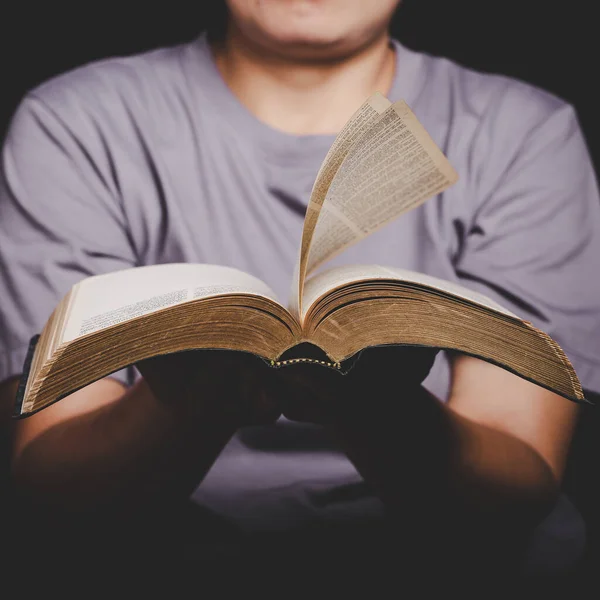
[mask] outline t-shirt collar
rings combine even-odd
[[[244,138],[252,140],[256,148],[265,153],[267,159],[280,163],[312,164],[317,158],[320,164],[335,138],[333,134],[294,135],[277,129],[260,120],[247,109],[227,85],[216,65],[213,54],[204,32],[190,43],[184,56],[186,70],[192,80],[190,83],[205,100],[220,108],[219,113],[222,117],[223,125],[236,135],[242,133]],[[387,95],[392,102],[403,98],[414,109],[423,87],[425,78],[423,56],[407,48],[395,39],[390,40],[396,52],[396,69],[391,87]]]

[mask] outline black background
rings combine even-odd
[[[594,113],[600,109],[598,85],[599,34],[594,17],[594,1],[576,0],[561,3],[539,0],[404,0],[393,25],[393,34],[411,48],[447,56],[469,67],[514,76],[549,90],[573,104],[577,110],[596,165],[600,165],[600,119]],[[26,2],[4,7],[0,19],[0,137],[19,100],[26,91],[49,77],[95,59],[141,51],[165,44],[174,44],[194,37],[205,21],[213,0],[182,1],[173,0],[167,3],[140,3],[122,2],[118,5],[80,3],[78,9],[67,10],[52,2],[40,7]]]

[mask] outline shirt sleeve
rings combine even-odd
[[[520,113],[513,105],[510,112],[495,111],[496,124],[490,128],[498,132],[497,145],[492,138],[482,173],[476,209],[455,266],[458,275],[465,284],[495,299],[554,338],[572,362],[585,390],[600,392],[600,201],[594,168],[574,108],[561,102],[536,122],[527,115],[520,133],[514,123]],[[501,134],[502,122],[511,135]],[[503,169],[493,169],[503,160]]]
[[[136,256],[127,232],[127,225],[118,191],[118,184],[111,175],[110,157],[97,132],[86,123],[83,114],[75,112],[67,119],[34,95],[28,95],[21,103],[13,117],[3,144],[0,171],[0,381],[21,373],[30,337],[40,332],[54,308],[75,283],[85,277],[131,267],[136,264]],[[112,375],[125,384],[132,382],[133,370],[124,370]]]

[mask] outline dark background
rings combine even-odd
[[[393,25],[393,34],[411,48],[446,56],[474,69],[505,74],[527,81],[554,93],[575,106],[596,167],[600,168],[600,88],[597,79],[600,50],[599,33],[594,16],[595,1],[573,0],[562,3],[546,0],[404,0]],[[52,2],[41,8],[24,2],[3,7],[0,19],[0,140],[19,100],[28,89],[57,74],[96,59],[142,51],[166,44],[173,44],[193,38],[206,22],[206,13],[217,4],[216,0],[172,1],[165,3],[134,3],[121,2],[117,10],[111,5],[80,3],[78,9],[68,11]],[[600,432],[598,407],[588,411],[575,442],[575,451],[566,481],[577,503],[598,532],[599,497],[597,490]]]

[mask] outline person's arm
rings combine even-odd
[[[107,378],[86,387],[31,416],[16,422],[14,428],[12,462],[13,480],[18,492],[32,502],[82,512],[99,509],[124,510],[134,507],[141,500],[159,503],[186,499],[200,482],[222,449],[234,433],[251,415],[268,414],[267,420],[278,416],[268,411],[252,411],[249,403],[242,407],[251,392],[257,398],[258,379],[253,385],[254,357],[238,355],[234,357],[217,354],[204,357],[175,355],[153,359],[140,366],[146,377],[127,390],[118,381]],[[14,397],[15,384],[5,386],[2,393]]]
[[[533,527],[547,514],[558,494],[578,410],[576,404],[486,362],[468,356],[458,356],[453,361],[451,396],[447,404],[441,402],[420,385],[397,393],[372,387],[372,394],[382,394],[384,401],[361,403],[361,410],[351,415],[340,411],[331,426],[359,471],[375,487],[390,509],[402,511],[412,504],[438,506],[441,498],[448,508],[484,525],[486,520],[506,516],[516,525],[525,528]]]
[[[322,423],[382,503],[387,516],[387,527],[397,551],[393,556],[404,564],[410,558],[417,565],[429,564],[444,565],[450,574],[483,569],[515,568],[535,528],[555,506],[578,410],[578,405],[486,362],[467,356],[456,356],[453,365],[451,397],[447,403],[441,402],[419,383],[436,353],[428,349],[374,348],[366,352],[345,378],[317,367],[284,374],[296,396],[284,410],[285,417]]]
[[[280,374],[294,394],[283,410],[289,418],[323,423],[331,431],[363,477],[378,493],[391,513],[404,512],[412,506],[422,512],[427,506],[439,513],[440,497],[449,511],[469,514],[477,521],[509,512],[514,523],[526,527],[534,525],[543,517],[556,499],[577,414],[576,404],[484,361],[458,354],[453,360],[452,385],[449,401],[444,404],[421,385],[437,353],[436,349],[390,348],[373,348],[366,351],[346,377],[310,366]]]
[[[192,422],[158,401],[143,380],[127,391],[116,380],[101,380],[16,425],[12,463],[13,481],[17,491],[31,503],[84,512],[97,509],[125,509],[133,506],[143,498],[158,501],[157,495],[187,497],[204,475],[235,430],[235,425],[214,419],[196,423],[192,432]]]

